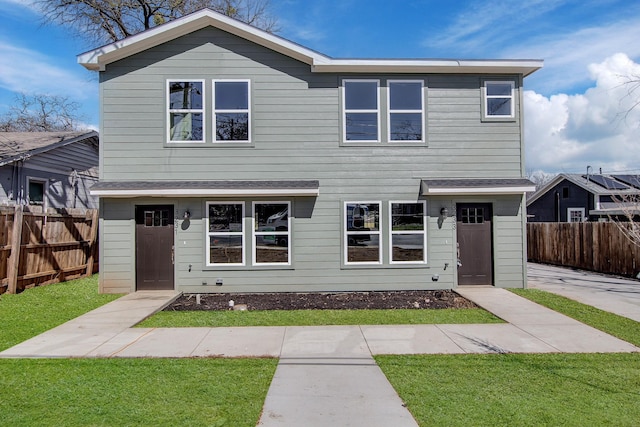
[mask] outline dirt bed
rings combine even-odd
[[[477,308],[474,303],[449,290],[432,291],[355,292],[333,293],[274,293],[252,294],[184,294],[164,310],[169,311],[202,310],[229,310],[231,299],[236,307],[245,305],[247,310],[287,310],[310,309],[434,309],[457,308]]]

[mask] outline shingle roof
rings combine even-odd
[[[471,179],[423,179],[421,185],[422,194],[461,194],[465,193],[472,194],[489,194],[508,193],[512,194],[521,193],[532,190],[535,186],[530,180],[522,178]]]
[[[98,140],[98,133],[94,131],[75,131],[73,132],[0,132],[0,166],[11,163],[18,160],[22,160],[34,155],[48,151],[61,146],[85,140],[94,139],[97,145]]]

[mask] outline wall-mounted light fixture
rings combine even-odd
[[[183,216],[184,220],[189,220],[191,216],[191,212],[188,210],[185,211]]]
[[[438,219],[438,228],[442,228],[442,226],[449,213],[449,212],[447,207],[442,207],[440,211],[440,216]]]

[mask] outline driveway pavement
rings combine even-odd
[[[557,294],[634,320],[640,322],[640,280],[628,279],[568,268],[532,263],[528,263],[528,286]]]

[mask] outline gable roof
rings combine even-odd
[[[578,186],[595,195],[615,195],[619,196],[630,195],[640,195],[640,189],[635,188],[622,182],[620,183],[629,188],[623,189],[614,189],[606,188],[585,178],[585,174],[567,174],[561,173],[533,194],[527,201],[527,205],[529,205],[560,183],[565,180]],[[598,174],[594,174],[590,176],[598,177],[602,176],[606,178],[615,180],[615,178],[611,176]]]
[[[57,148],[67,145],[88,140],[97,146],[98,142],[98,132],[94,131],[78,131],[74,132],[0,132],[0,167],[20,160],[24,160],[35,155],[50,151]]]
[[[381,72],[416,73],[449,73],[520,74],[526,76],[543,67],[543,60],[466,60],[444,59],[334,59],[290,41],[209,9],[201,10],[118,41],[84,53],[77,56],[77,62],[89,70],[104,71],[106,65],[175,39],[208,26],[212,26],[310,65],[312,72]]]

